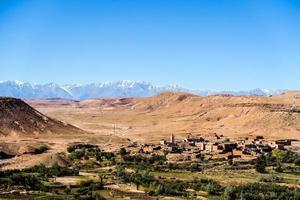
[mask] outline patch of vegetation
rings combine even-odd
[[[148,188],[150,195],[158,195],[181,196],[187,196],[188,194],[187,189],[192,189],[197,191],[201,190],[206,192],[211,195],[221,195],[222,191],[223,191],[223,187],[216,182],[212,180],[206,179],[194,179],[193,181],[171,180],[165,180],[157,179],[150,175],[149,171],[145,171],[139,172],[139,171],[128,173],[123,165],[118,165],[116,168],[115,174],[119,181],[125,183],[132,183],[136,184],[138,190],[139,186],[141,186]]]
[[[276,149],[272,151],[272,156],[276,158],[277,162],[282,163],[295,163],[300,159],[300,155],[294,152],[290,151],[284,151]]]
[[[300,158],[298,158],[294,160],[294,164],[298,166],[300,166]]]
[[[103,199],[104,183],[116,184],[121,186],[129,183],[135,185],[137,190],[145,191],[144,197],[154,198],[158,198],[166,196],[172,196],[178,198],[195,199],[199,194],[206,198],[221,199],[241,199],[246,200],[267,199],[299,199],[299,189],[291,188],[275,185],[279,183],[298,184],[299,168],[296,164],[298,154],[283,152],[271,153],[259,156],[255,161],[244,162],[235,160],[231,162],[222,160],[203,160],[178,163],[167,163],[165,155],[147,154],[142,154],[131,155],[125,148],[121,148],[118,153],[106,152],[100,150],[97,145],[83,144],[77,144],[68,147],[69,158],[72,162],[72,167],[62,167],[55,165],[49,168],[42,165],[33,167],[29,169],[0,172],[0,185],[11,189],[15,186],[23,189],[41,191],[45,191],[41,199]],[[77,184],[70,186],[52,182],[50,178],[68,176],[78,176],[79,174],[79,169],[92,175],[79,176]],[[141,193],[130,192],[126,195],[136,195]],[[115,190],[119,192],[120,196],[124,195],[121,190]],[[109,194],[104,196],[115,198]],[[283,158],[283,155],[289,158]],[[267,174],[272,171],[273,174]],[[237,186],[229,186],[235,184]]]
[[[72,161],[77,160],[83,159],[87,160],[92,157],[95,158],[99,156],[101,152],[101,151],[98,146],[89,144],[75,144],[77,145],[73,145],[67,148],[67,150],[70,154],[68,158]]]
[[[166,157],[163,155],[158,155],[154,154],[150,156],[146,157],[147,156],[143,156],[139,154],[137,155],[125,155],[122,157],[125,163],[128,164],[141,165],[143,167],[145,166],[149,166],[155,164],[162,164],[166,161]]]
[[[42,184],[42,181],[44,181],[51,177],[70,176],[79,174],[79,172],[75,170],[67,168],[68,167],[62,167],[56,164],[51,167],[48,168],[43,165],[35,166],[31,168],[20,170],[16,170],[0,171],[0,187],[3,188],[18,187],[22,187],[26,189],[37,190],[45,190],[46,188],[44,184]]]
[[[38,173],[40,177],[41,176],[42,176],[46,178],[55,177],[71,176],[75,176],[79,174],[79,171],[75,169],[73,169],[66,167],[62,167],[57,164],[55,164],[51,167],[47,167],[43,165],[34,166],[34,167],[27,169],[23,170],[23,172],[30,173]]]
[[[41,154],[47,152],[49,149],[50,148],[44,145],[41,146],[34,150],[36,151],[33,153],[37,154]]]
[[[275,175],[273,174],[271,175],[264,175],[259,177],[258,180],[259,182],[272,183],[278,183],[283,182],[283,178]]]
[[[255,184],[250,184],[242,186],[237,186],[235,187],[231,186],[226,188],[223,194],[223,199],[228,200],[234,200],[238,199],[249,200],[260,200],[262,199],[267,200],[276,199],[285,200],[300,199],[300,190],[298,189],[289,188],[284,186],[279,186],[270,184],[266,185],[267,184],[263,184],[253,183]]]
[[[43,186],[41,181],[37,176],[28,174],[18,173],[10,173],[9,175],[5,175],[3,172],[1,177],[0,180],[0,185],[2,189],[7,189],[13,187],[21,187],[25,189],[36,190],[41,190]]]

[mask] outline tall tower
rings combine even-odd
[[[291,108],[291,112],[295,112],[297,109],[296,101],[296,97],[294,95],[293,100],[293,102]]]
[[[174,134],[171,134],[170,138],[170,142],[171,144],[175,144],[175,139]]]

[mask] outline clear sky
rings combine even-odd
[[[300,0],[295,0],[0,0],[0,80],[18,80],[39,83],[55,82],[60,84],[71,83],[84,83],[125,80],[147,81],[162,85],[169,84],[178,84],[184,87],[196,89],[229,89],[233,90],[250,89],[259,87],[271,89],[300,89]]]

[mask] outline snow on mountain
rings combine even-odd
[[[265,89],[258,88],[254,89],[246,91],[226,91],[208,90],[198,91],[197,94],[201,96],[215,95],[218,94],[227,94],[237,96],[266,96],[275,95],[273,96],[279,95],[286,91],[287,90],[271,90]]]
[[[0,82],[0,96],[6,96],[20,98],[39,98],[43,99],[48,98],[73,98],[72,94],[71,94],[57,84],[52,83],[41,85],[33,85],[29,83],[24,83],[17,81],[6,81],[4,82]]]
[[[281,94],[285,90],[274,90],[274,91],[263,89],[257,89],[246,91],[227,91],[205,90],[191,90],[183,88],[177,85],[161,86],[154,85],[150,83],[146,82],[124,81],[112,82],[108,82],[96,84],[95,83],[83,85],[65,85],[61,86],[57,84],[53,83],[45,84],[35,84],[25,83],[18,81],[2,81],[0,84],[0,96],[6,96],[20,98],[35,98],[42,99],[53,98],[76,99],[106,98],[113,98],[136,97],[143,97],[152,96],[162,92],[170,91],[179,92],[188,92],[196,94],[201,96],[205,96],[217,94],[229,94],[238,96],[243,95],[247,96],[252,95],[262,96],[277,95]]]
[[[123,81],[119,81],[117,82],[107,82],[98,84],[78,85],[67,85],[63,87],[72,94],[74,98],[79,99],[102,98],[111,98],[134,97],[139,97],[152,96],[159,93],[166,91],[184,91],[186,90],[177,86],[167,86],[163,87],[161,86],[157,86],[147,82]]]

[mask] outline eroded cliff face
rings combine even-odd
[[[36,110],[20,99],[4,97],[0,97],[0,132],[1,136],[31,136],[48,133],[54,134],[67,133],[71,134],[72,133],[84,132],[79,129],[73,126],[48,117]]]

